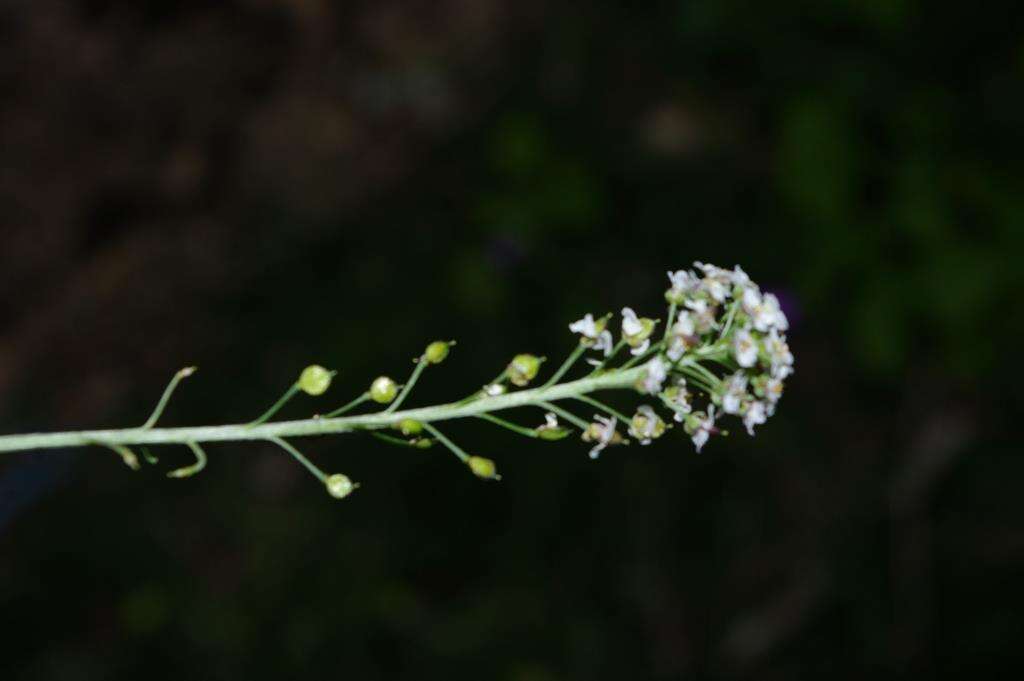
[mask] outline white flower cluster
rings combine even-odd
[[[715,420],[725,414],[739,417],[750,435],[774,413],[785,379],[792,374],[794,361],[784,336],[789,324],[775,295],[763,292],[738,265],[731,270],[696,261],[695,269],[668,272],[670,286],[664,296],[670,305],[669,327],[660,341],[653,336],[659,320],[638,316],[630,306],[621,310],[621,339],[617,345],[608,326],[611,314],[596,320],[590,312],[568,326],[584,348],[597,351],[600,359],[587,360],[602,369],[615,354],[627,346],[634,357],[629,366],[651,355],[635,388],[641,393],[658,396],[686,431],[699,452],[712,435],[720,433]],[[642,406],[629,424],[629,434],[644,445],[661,436],[667,427],[650,406]],[[595,443],[590,455],[595,458],[608,445],[626,442],[615,432],[617,418],[595,417],[583,439]],[[732,368],[724,377],[713,372],[705,364]],[[698,409],[693,400],[703,393],[708,402],[705,410]]]
[[[680,310],[667,336],[666,357],[675,364],[692,351],[713,346],[724,347],[726,356],[716,358],[737,368],[732,374],[720,380],[710,372],[700,385],[713,401],[706,413],[693,410],[690,393],[683,379],[662,393],[663,403],[674,411],[676,420],[683,421],[698,451],[717,430],[715,426],[716,406],[720,414],[735,415],[742,419],[748,433],[753,435],[755,426],[763,424],[773,413],[783,390],[783,380],[793,373],[794,360],[786,342],[788,322],[775,295],[763,292],[739,266],[729,270],[697,261],[694,271],[683,270],[667,273],[671,284],[664,297]]]

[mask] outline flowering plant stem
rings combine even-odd
[[[314,418],[258,424],[237,424],[212,426],[161,428],[144,427],[117,429],[25,434],[0,436],[0,452],[5,452],[102,445],[113,446],[179,444],[238,441],[277,441],[281,438],[317,436],[391,427],[407,419],[428,423],[469,417],[524,406],[545,408],[544,403],[576,398],[596,391],[630,388],[643,376],[646,364],[624,370],[609,370],[599,375],[559,384],[517,391],[497,396],[481,396],[469,403],[455,403],[398,411],[373,413],[335,418]]]

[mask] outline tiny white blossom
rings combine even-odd
[[[574,322],[569,325],[569,329],[574,333],[578,333],[589,339],[594,340],[598,338],[599,332],[595,321],[591,313],[587,313],[583,318]]]
[[[647,351],[650,346],[650,339],[644,339],[644,341],[638,346],[630,349],[630,354],[634,356],[638,356],[642,354]]]
[[[765,398],[772,404],[776,403],[781,398],[784,387],[783,381],[780,378],[770,377],[765,384]]]
[[[725,301],[730,294],[729,284],[732,279],[732,273],[726,270],[713,265],[696,262],[695,266],[703,272],[705,276],[701,282],[701,286],[713,300],[720,303]]]
[[[739,265],[736,265],[731,274],[731,281],[734,286],[747,287],[752,283],[749,277]]]
[[[682,422],[688,414],[692,413],[692,406],[689,401],[690,394],[686,387],[687,385],[686,380],[680,377],[676,379],[676,385],[668,390],[663,397],[664,402],[674,411],[674,420],[678,422]]]
[[[599,457],[601,451],[609,445],[615,435],[617,422],[615,417],[606,418],[595,414],[594,418],[595,422],[591,427],[597,432],[598,442],[589,452],[590,459],[595,459]]]
[[[637,409],[637,413],[641,418],[643,425],[642,429],[637,429],[635,424],[638,419],[635,416],[629,432],[635,437],[639,439],[641,445],[647,445],[651,443],[657,432],[660,421],[660,419],[651,407],[647,405],[640,405]]]
[[[667,294],[670,298],[678,300],[694,292],[699,286],[700,280],[693,272],[685,270],[680,270],[667,273],[671,284],[671,287]]]
[[[708,440],[714,429],[715,411],[715,406],[713,404],[709,406],[707,417],[700,421],[700,422],[691,437],[692,442],[695,446],[697,452],[699,453],[704,445]]]
[[[551,429],[558,428],[559,426],[557,417],[554,413],[548,412],[545,415],[545,424],[541,427]]]
[[[781,331],[786,331],[788,328],[788,320],[781,307],[777,297],[774,294],[768,293],[764,295],[762,307],[764,316],[771,320],[767,323]]]
[[[764,424],[767,419],[765,404],[760,401],[755,401],[750,404],[743,417],[743,421],[749,435],[754,436],[754,426]]]
[[[629,307],[624,307],[621,312],[622,316],[622,332],[624,336],[631,336],[639,334],[645,329],[633,309]]]
[[[667,376],[667,366],[660,356],[657,356],[647,364],[647,369],[642,383],[643,391],[649,394],[656,394],[661,392],[663,383]]]
[[[715,322],[714,313],[714,308],[710,307],[705,300],[699,299],[697,300],[687,300],[686,305],[692,313],[691,317],[696,332],[700,334],[704,334],[709,332],[717,326]]]
[[[773,327],[764,341],[765,346],[771,365],[771,375],[776,378],[783,379],[793,373],[793,368],[794,358],[789,348],[784,335],[780,335]]]
[[[754,366],[757,361],[758,352],[756,343],[748,329],[740,329],[735,334],[733,341],[733,346],[734,352],[737,362],[741,367],[748,368]]]
[[[592,349],[601,351],[605,357],[609,356],[613,348],[613,338],[610,332],[606,329],[599,333],[594,344]]]
[[[683,356],[687,349],[687,345],[683,338],[677,335],[675,335],[670,338],[668,349],[667,347],[665,354],[672,362],[678,362]]]
[[[489,396],[498,396],[503,394],[506,392],[506,388],[503,384],[499,383],[493,383],[483,387],[484,392]]]
[[[747,396],[747,391],[748,377],[742,372],[736,372],[727,381],[725,385],[725,392],[722,398],[722,407],[724,412],[728,414],[737,414],[741,413],[743,403]]]

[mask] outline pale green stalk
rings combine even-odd
[[[598,391],[631,388],[643,376],[645,365],[625,370],[615,370],[596,376],[550,386],[518,391],[496,396],[484,396],[465,404],[448,404],[390,412],[380,412],[336,418],[315,418],[250,425],[246,424],[168,428],[131,428],[25,434],[0,436],[0,452],[104,445],[109,448],[137,445],[179,444],[236,441],[276,440],[280,438],[318,436],[394,426],[406,418],[426,423],[463,418],[524,406],[539,406],[546,409],[545,403],[568,399]],[[564,411],[552,409],[556,413]]]

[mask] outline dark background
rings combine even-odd
[[[450,360],[425,374],[411,404],[456,399],[495,374],[516,351],[560,358],[572,348],[569,320],[628,304],[657,317],[667,270],[698,260],[744,267],[760,284],[787,296],[797,368],[777,416],[752,440],[740,432],[697,453],[678,430],[651,447],[610,450],[594,464],[580,442],[536,443],[476,422],[447,428],[469,450],[497,459],[505,481],[485,485],[439,448],[420,453],[353,436],[299,443],[329,471],[345,471],[364,487],[339,503],[282,452],[260,444],[211,446],[208,470],[190,481],[167,481],[162,472],[189,459],[185,448],[160,450],[161,465],[134,474],[103,450],[4,455],[0,468],[0,675],[2,679],[291,678],[554,680],[558,679],[961,677],[1018,663],[1024,638],[1024,539],[1017,369],[1022,344],[1020,251],[1024,241],[1024,46],[1020,4],[875,1],[594,3],[241,0],[213,2],[6,0],[0,4],[0,432],[132,425],[143,421],[173,371],[190,363],[202,367],[172,401],[165,423],[233,422],[256,416],[312,360],[341,371],[327,398],[291,405],[291,417],[342,403],[382,372],[403,378],[428,340],[458,338]]]

